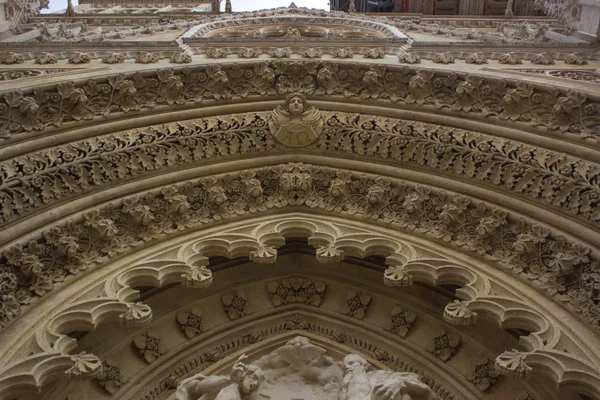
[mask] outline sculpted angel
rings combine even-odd
[[[290,95],[286,98],[284,106],[278,106],[273,112],[269,121],[269,128],[271,133],[278,142],[291,147],[301,147],[306,146],[314,142],[322,133],[324,122],[320,111],[314,107],[307,107],[305,95],[295,93]]]

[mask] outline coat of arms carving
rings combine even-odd
[[[321,111],[312,106],[307,108],[307,102],[304,95],[297,93],[293,93],[287,97],[283,106],[278,106],[273,112],[269,121],[269,129],[275,140],[284,145],[291,147],[303,147],[314,143],[322,133],[324,123]]]

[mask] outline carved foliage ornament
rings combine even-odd
[[[228,294],[222,296],[222,302],[225,308],[225,311],[230,319],[233,320],[243,317],[247,314],[247,310],[248,298],[247,294],[245,290],[238,290],[238,291]]]
[[[307,121],[301,116],[297,125],[306,127],[306,135],[300,128],[296,134],[281,125],[289,115],[276,112],[277,118],[270,118],[268,113],[245,114],[183,122],[127,131],[120,134],[89,139],[30,154],[0,163],[0,199],[5,206],[0,210],[0,221],[10,221],[30,212],[35,208],[49,205],[63,197],[80,193],[90,186],[96,186],[143,173],[212,157],[270,151],[273,143],[272,136],[265,132],[264,127],[269,121],[275,133],[284,133],[283,140],[291,139],[294,144],[318,130],[323,120],[316,117]],[[310,116],[320,115],[325,122],[319,148],[325,152],[338,151],[420,165],[472,178],[531,196],[554,206],[566,209],[582,218],[600,222],[600,167],[587,161],[536,147],[458,129],[373,116],[315,111]],[[373,188],[369,201],[375,206],[385,200],[385,187]],[[147,224],[154,218],[141,206],[130,212]]]
[[[117,203],[106,205],[94,212],[47,230],[27,244],[11,247],[2,254],[0,320],[4,324],[16,316],[32,296],[42,296],[67,277],[140,245],[190,227],[196,229],[209,221],[224,220],[245,213],[249,215],[290,206],[302,206],[312,209],[381,220],[395,227],[419,233],[480,254],[496,264],[534,281],[549,294],[583,316],[595,328],[599,328],[600,316],[597,291],[600,286],[600,274],[597,260],[587,246],[550,233],[549,229],[478,202],[437,189],[324,167],[301,164],[283,164],[225,176],[209,177],[137,196],[131,196]],[[132,303],[130,312],[123,315],[122,322],[142,325],[150,320],[152,312]],[[338,260],[342,253],[332,245],[322,246],[321,258]],[[244,315],[244,307],[230,307],[234,304],[232,296],[226,303],[231,317]],[[380,196],[383,187],[386,195]]]
[[[0,137],[8,137],[24,131],[37,130],[71,121],[91,118],[108,114],[149,108],[161,104],[200,102],[206,99],[232,98],[253,95],[300,92],[306,94],[343,95],[347,97],[388,99],[397,102],[444,108],[514,121],[526,122],[535,126],[542,125],[549,129],[573,133],[586,138],[596,138],[600,132],[600,107],[583,93],[572,91],[548,90],[523,82],[515,83],[493,78],[485,78],[474,75],[460,75],[409,67],[373,66],[358,66],[334,62],[288,61],[271,63],[227,64],[215,66],[196,66],[186,69],[167,69],[93,79],[81,84],[62,83],[52,87],[23,92],[19,90],[4,94],[0,108]]]
[[[122,374],[120,369],[112,360],[108,360],[104,362],[103,361],[101,370],[96,376],[99,385],[105,389],[109,394],[113,394],[122,386],[129,381]]]
[[[444,330],[442,334],[435,337],[427,348],[427,350],[437,357],[444,361],[449,360],[457,351],[461,340],[459,335]]]
[[[197,307],[192,308],[192,309],[178,313],[176,319],[179,324],[181,329],[187,338],[191,339],[200,333],[206,331],[208,328],[206,324],[203,319],[201,309]]]
[[[471,375],[466,378],[475,384],[478,389],[483,392],[488,390],[489,388],[497,383],[500,373],[496,370],[494,361],[486,359],[481,361],[475,366],[474,370]]]
[[[345,314],[358,319],[363,319],[368,308],[371,303],[372,299],[371,295],[350,290],[347,293],[345,301],[340,311]]]
[[[386,330],[396,334],[401,337],[404,338],[412,327],[415,320],[416,320],[417,314],[409,310],[403,309],[400,305],[395,305],[392,310],[390,314],[390,319],[387,326],[386,325]]]
[[[156,332],[149,329],[148,331],[138,336],[133,340],[132,344],[137,350],[139,354],[147,363],[151,363],[159,357],[167,352],[168,350],[164,342]]]
[[[315,281],[305,278],[294,277],[274,282],[268,282],[267,287],[272,303],[276,307],[292,303],[297,303],[308,304],[316,307],[320,306],[323,297],[326,289],[325,282]]]

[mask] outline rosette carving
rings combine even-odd
[[[358,319],[363,319],[368,308],[371,303],[372,299],[371,295],[350,290],[347,293],[345,301],[340,311],[342,313]]]
[[[437,357],[444,361],[449,360],[457,351],[461,341],[460,336],[448,331],[444,330],[442,334],[438,336],[436,336],[427,348],[427,350]]]
[[[324,282],[309,280],[311,279],[293,277],[274,282],[267,283],[267,289],[270,295],[272,303],[276,307],[287,304],[294,303],[299,303],[308,304],[316,307],[320,306],[323,297],[327,286]]]
[[[400,305],[395,305],[392,309],[390,314],[390,318],[385,329],[391,332],[396,334],[401,337],[404,338],[413,326],[413,324],[417,317],[417,314],[409,310],[403,309]]]

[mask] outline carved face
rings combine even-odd
[[[243,394],[249,394],[254,392],[259,389],[259,387],[262,382],[263,378],[261,373],[257,370],[244,376],[243,380],[242,380],[240,389]]]
[[[289,100],[288,107],[290,115],[297,118],[301,116],[304,111],[304,103],[301,97],[294,97]]]
[[[366,371],[368,364],[366,360],[360,356],[354,354],[350,354],[345,357],[343,361],[344,363],[344,369],[345,371],[352,370],[352,371],[357,370],[364,370]]]

